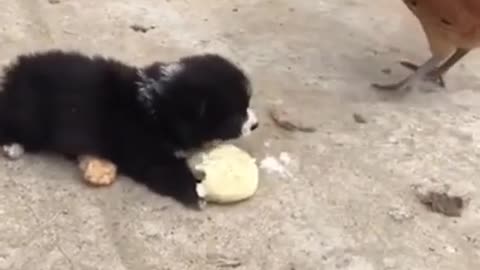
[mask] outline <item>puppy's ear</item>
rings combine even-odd
[[[179,74],[184,71],[184,67],[185,68],[183,64],[179,62],[172,62],[168,63],[164,63],[160,65],[159,66],[159,71],[161,78],[162,81],[167,82],[174,80],[175,77]]]
[[[151,99],[155,96],[162,96],[165,91],[165,85],[169,83],[180,73],[184,70],[183,64],[179,63],[180,62],[162,63],[156,62],[142,69],[139,69],[137,73],[139,78],[139,82],[137,84],[139,88],[140,96],[144,99]]]
[[[147,109],[153,109],[154,100],[160,97],[164,94],[165,90],[163,85],[161,81],[152,78],[147,75],[144,70],[138,70],[139,81],[137,82],[138,92],[137,94],[139,101],[147,107]]]

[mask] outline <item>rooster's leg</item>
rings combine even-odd
[[[445,83],[443,77],[450,68],[454,65],[470,51],[466,49],[457,49],[453,55],[449,58],[439,67],[428,74],[426,78],[428,80],[445,89]],[[418,69],[418,65],[412,63],[407,61],[401,61],[400,64],[407,68],[415,71]]]
[[[436,56],[432,56],[431,58],[422,65],[416,69],[415,73],[397,83],[384,85],[375,83],[372,84],[373,87],[379,90],[388,90],[392,91],[397,90],[409,90],[415,87],[419,82],[428,78],[432,72],[436,70],[438,65],[444,60]]]

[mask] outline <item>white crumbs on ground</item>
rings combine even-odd
[[[284,152],[280,153],[280,154],[278,159],[272,156],[266,156],[260,163],[260,168],[266,171],[267,173],[272,174],[277,174],[281,176],[283,178],[294,178],[293,175],[288,168],[288,167],[291,163],[292,159],[288,153]]]
[[[281,152],[279,157],[280,161],[286,165],[289,165],[291,163],[292,159],[289,154],[285,152]]]
[[[267,156],[261,161],[260,168],[265,170],[269,173],[277,173],[281,175],[285,175],[286,174],[286,170],[284,166],[274,157],[270,156]]]

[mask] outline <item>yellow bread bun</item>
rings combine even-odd
[[[231,144],[223,144],[204,152],[194,154],[189,160],[190,166],[194,169],[205,173],[205,177],[202,183],[197,186],[197,192],[199,196],[204,198],[206,202],[223,203],[232,203],[247,199],[254,195],[258,187],[258,167],[256,164],[256,160],[243,150]]]

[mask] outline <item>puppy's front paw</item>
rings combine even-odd
[[[200,211],[201,211],[205,209],[207,204],[205,198],[206,192],[202,184],[201,183],[197,183],[193,186],[195,187],[184,194],[183,199],[181,199],[185,206],[193,210]]]
[[[206,191],[202,183],[198,182],[193,185],[189,187],[183,195],[181,201],[183,201],[184,205],[193,210],[200,211],[205,209],[207,204],[206,199],[205,201]]]
[[[207,205],[206,199],[205,198],[207,194],[206,190],[203,184],[201,182],[196,184],[196,191],[198,198],[198,209],[201,210],[205,209]]]
[[[197,181],[195,186],[195,190],[197,197],[197,202],[196,209],[199,210],[204,210],[206,207],[207,203],[205,199],[206,194],[206,190],[203,184],[202,183],[206,177],[206,174],[204,170],[198,169],[194,168],[196,169],[192,169],[192,172]]]

